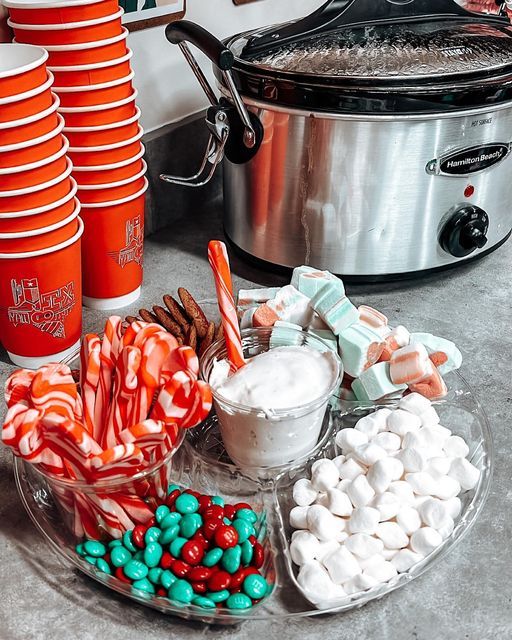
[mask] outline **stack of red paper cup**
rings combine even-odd
[[[126,44],[127,30],[120,24],[123,11],[114,0],[4,0],[10,12],[9,24],[14,30],[16,42],[38,44],[49,52],[48,67],[55,78],[53,89],[60,101],[59,112],[65,120],[64,134],[70,142],[69,155],[73,163],[73,177],[78,184],[78,194],[85,226],[82,255],[84,304],[97,309],[113,309],[128,305],[139,297],[142,280],[142,271],[145,192],[148,185],[141,141],[143,131],[139,124],[140,111],[134,103],[137,93],[132,84],[133,74],[130,63],[132,53]]]
[[[61,358],[78,347],[81,331],[81,276],[80,259],[83,224],[79,217],[80,205],[76,197],[77,185],[71,176],[72,164],[67,154],[69,145],[63,134],[64,120],[57,112],[60,100],[51,90],[53,77],[46,67],[48,54],[42,47],[22,44],[0,44],[0,337],[12,361],[21,366],[35,367],[49,360]]]

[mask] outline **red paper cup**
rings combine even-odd
[[[111,309],[120,308],[132,303],[139,297],[143,274],[142,264],[143,260],[144,215],[145,193],[149,183],[145,179],[143,189],[127,198],[110,202],[82,205],[82,211],[85,225],[83,253],[82,257],[84,296],[83,301],[86,306],[97,309]]]
[[[91,86],[73,87],[60,87],[54,86],[53,91],[58,94],[62,107],[77,107],[101,105],[105,103],[113,102],[127,98],[132,95],[133,91],[132,81],[134,76],[133,70],[129,75],[123,78],[106,83]]]
[[[55,85],[61,87],[86,86],[107,83],[128,76],[131,72],[130,60],[134,54],[129,48],[128,52],[120,58],[99,63],[84,65],[80,65],[53,67],[49,67],[55,78]]]
[[[80,210],[80,204],[67,218],[51,225],[42,228],[29,230],[24,232],[4,233],[0,234],[0,253],[6,254],[40,250],[66,241],[75,235],[78,229],[78,217]]]
[[[35,115],[20,119],[4,123],[0,123],[0,146],[2,146],[24,142],[43,136],[53,130],[58,126],[59,122],[57,111],[60,103],[58,97],[54,93],[53,98],[53,103],[50,107]]]
[[[46,64],[49,55],[43,48],[22,44],[2,43],[0,47],[0,97],[8,97],[32,90],[45,83],[47,79]]]
[[[76,0],[72,2],[61,1],[57,2],[31,2],[5,0],[4,5],[9,8],[9,13],[12,20],[19,23],[32,24],[52,24],[76,22],[94,19],[113,14],[119,9],[117,0]]]
[[[64,138],[64,144],[58,152],[46,158],[29,164],[16,166],[17,167],[0,168],[0,182],[1,190],[8,191],[18,189],[22,189],[53,180],[59,176],[66,170],[67,164],[67,160],[66,155],[69,145],[68,141]]]
[[[0,147],[0,168],[12,168],[49,158],[62,149],[65,140],[62,134],[64,126],[64,117],[58,115],[59,123],[57,128],[43,136],[24,142]],[[0,190],[4,186],[0,183]]]
[[[136,175],[113,183],[82,186],[78,186],[78,196],[82,204],[100,203],[120,200],[133,195],[143,189],[145,182],[145,176],[147,169],[146,163],[142,160],[142,167]]]
[[[47,80],[41,85],[29,91],[12,96],[0,98],[0,123],[16,120],[34,115],[51,107],[54,101],[51,89],[53,82],[53,75],[47,69]]]
[[[4,311],[0,316],[0,333],[3,345],[13,363],[22,367],[37,368],[48,362],[61,360],[78,348],[80,340],[82,311],[81,296],[82,291],[81,276],[81,238],[84,226],[79,218],[79,227],[77,233],[65,242],[39,251],[4,254],[0,253],[0,305]]]
[[[28,188],[8,191],[0,191],[0,213],[16,212],[30,210],[48,205],[61,199],[68,195],[73,186],[70,176],[72,169],[72,164],[68,157],[67,162],[67,167],[64,173],[53,180],[32,186]]]
[[[68,139],[72,147],[83,147],[103,145],[120,142],[130,139],[137,135],[138,131],[138,123],[141,113],[137,107],[135,115],[126,120],[106,125],[100,125],[93,127],[64,127],[64,134]]]
[[[60,45],[48,45],[43,47],[49,52],[48,66],[82,65],[106,61],[124,56],[127,52],[126,41],[128,33],[127,29],[123,27],[121,34],[114,37],[93,42],[87,42],[78,44]]]
[[[135,101],[139,92],[135,89],[130,96],[121,100],[115,102],[85,107],[63,107],[58,110],[64,115],[67,127],[82,127],[103,125],[113,123],[130,118],[136,113]]]
[[[94,167],[83,167],[73,166],[73,175],[77,182],[81,186],[98,185],[116,182],[135,176],[143,169],[143,162],[142,158],[145,152],[145,147],[140,143],[140,151],[133,157],[118,163],[114,163],[107,165],[101,165]]]
[[[139,131],[136,136],[125,141],[111,144],[94,147],[69,147],[68,154],[74,164],[81,167],[86,166],[95,166],[121,162],[130,158],[137,154],[140,149],[140,140],[143,135],[143,129],[139,126]]]
[[[77,191],[77,186],[74,181],[72,188],[68,194],[59,200],[46,206],[35,209],[15,212],[0,213],[0,233],[15,233],[27,231],[50,226],[65,219],[75,211],[78,201],[75,196]]]
[[[17,23],[8,18],[8,25],[14,30],[16,41],[44,46],[50,45],[63,45],[87,43],[112,38],[122,33],[121,17],[124,13],[124,9],[119,9],[116,13],[91,20],[67,23],[53,24],[27,24]]]

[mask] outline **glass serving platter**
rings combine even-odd
[[[243,472],[230,462],[218,433],[218,427],[214,416],[190,433],[172,461],[171,481],[207,493],[218,494],[233,502],[249,502],[259,514],[258,537],[267,552],[262,572],[273,586],[272,593],[249,611],[236,612],[224,608],[209,612],[194,606],[181,605],[164,598],[131,591],[130,586],[113,577],[100,572],[76,554],[73,547],[78,542],[64,525],[50,489],[42,476],[21,459],[15,458],[14,470],[17,488],[24,506],[35,525],[55,552],[72,568],[78,569],[91,578],[137,602],[167,614],[214,624],[235,624],[251,619],[293,618],[343,612],[366,604],[408,584],[436,564],[461,542],[476,521],[489,492],[494,458],[491,432],[484,412],[472,390],[458,373],[452,373],[445,377],[449,390],[448,396],[435,404],[442,423],[464,438],[470,449],[469,459],[481,472],[479,483],[474,489],[461,495],[462,509],[452,533],[435,551],[405,573],[398,575],[388,583],[348,597],[344,604],[317,610],[303,595],[296,579],[298,568],[292,564],[289,549],[291,530],[288,523],[289,510],[293,507],[292,490],[294,482],[307,474],[312,463],[320,457],[336,455],[335,436],[338,430],[351,426],[368,411],[385,405],[338,401],[329,411],[318,445],[310,455],[293,465],[261,474]]]

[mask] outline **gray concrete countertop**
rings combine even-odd
[[[0,570],[2,593],[0,600],[0,640],[93,640],[108,638],[156,640],[189,639],[207,636],[243,640],[249,638],[377,640],[504,640],[512,637],[512,590],[511,586],[512,492],[510,485],[510,455],[512,440],[512,362],[511,303],[512,241],[488,257],[472,265],[417,281],[347,287],[354,301],[387,310],[410,329],[431,331],[457,341],[464,354],[462,374],[477,392],[491,422],[496,448],[496,464],[491,494],[479,520],[465,540],[430,572],[381,600],[347,614],[286,621],[252,622],[233,628],[213,628],[168,617],[132,603],[62,564],[50,551],[24,511],[14,485],[11,454],[2,446],[0,450]],[[213,299],[214,289],[206,258],[206,243],[210,237],[222,237],[218,206],[201,212],[191,212],[187,220],[147,240],[144,297],[128,312],[159,302],[163,294],[185,285],[198,299]],[[285,283],[283,279],[255,270],[233,258],[234,287]],[[84,311],[85,331],[99,330],[108,314]],[[0,375],[2,384],[11,370],[4,355],[0,354]]]

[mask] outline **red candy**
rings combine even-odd
[[[215,518],[221,520],[224,516],[224,509],[220,505],[212,504],[210,507],[206,508],[202,514],[204,520]]]
[[[198,510],[201,515],[203,513],[205,509],[209,508],[212,504],[210,496],[206,495],[199,495],[201,496],[196,496],[198,500],[199,504],[199,508]]]
[[[228,548],[236,546],[238,542],[238,533],[235,528],[229,525],[220,525],[215,532],[214,539],[217,546],[224,550]]]
[[[225,505],[224,510],[224,516],[230,520],[234,520],[236,512],[236,508],[232,505]]]
[[[247,503],[243,502],[239,502],[234,505],[236,511],[240,510],[241,509],[247,509],[252,510],[252,507]]]
[[[191,569],[190,565],[185,562],[181,560],[173,560],[170,567],[171,570],[176,577],[182,578],[186,576]]]
[[[163,569],[170,569],[171,566],[174,561],[173,557],[168,551],[164,551],[164,552],[160,561],[160,567]]]
[[[198,541],[194,540],[188,540],[183,546],[181,550],[181,558],[187,563],[191,565],[195,565],[199,564],[202,559],[204,555],[204,548],[202,544]]]
[[[212,518],[204,521],[202,529],[202,533],[206,540],[213,540],[216,530],[221,526],[222,522],[220,519]]]
[[[242,583],[247,576],[253,574],[259,574],[259,571],[255,567],[249,566],[250,567],[242,568],[238,569],[235,573],[231,575],[231,588],[238,588]]]
[[[251,564],[258,569],[263,565],[264,559],[264,549],[260,543],[256,542],[253,548],[253,555]]]
[[[209,544],[207,539],[204,536],[200,529],[199,531],[196,532],[192,538],[192,540],[194,540],[198,542],[203,548],[203,549],[207,548]]]
[[[144,538],[147,528],[145,525],[136,525],[132,532],[132,540],[134,545],[141,549],[144,549],[146,545],[145,544]]]
[[[128,584],[131,584],[131,580],[127,577],[124,575],[123,568],[121,567],[117,567],[115,571],[115,577],[119,579],[121,581]]]
[[[156,526],[156,518],[153,516],[146,522],[144,526],[145,526],[148,528],[155,526]]]
[[[213,572],[210,568],[203,566],[196,566],[191,569],[188,575],[188,579],[193,582],[198,582],[208,580],[211,576]]]
[[[173,507],[175,502],[177,498],[181,494],[180,490],[176,489],[175,488],[167,497],[165,503],[168,507]]]
[[[191,584],[193,589],[195,593],[203,594],[204,593],[208,590],[207,583],[203,581],[199,581],[201,582],[192,582]]]
[[[230,586],[231,580],[230,574],[225,571],[220,570],[212,575],[207,581],[208,591],[220,591],[226,589]]]
[[[255,536],[254,535],[250,535],[248,539],[251,545],[254,546],[257,542],[257,540]]]
[[[168,594],[166,590],[162,587],[161,587],[156,591],[157,596],[163,597],[167,597]]]

